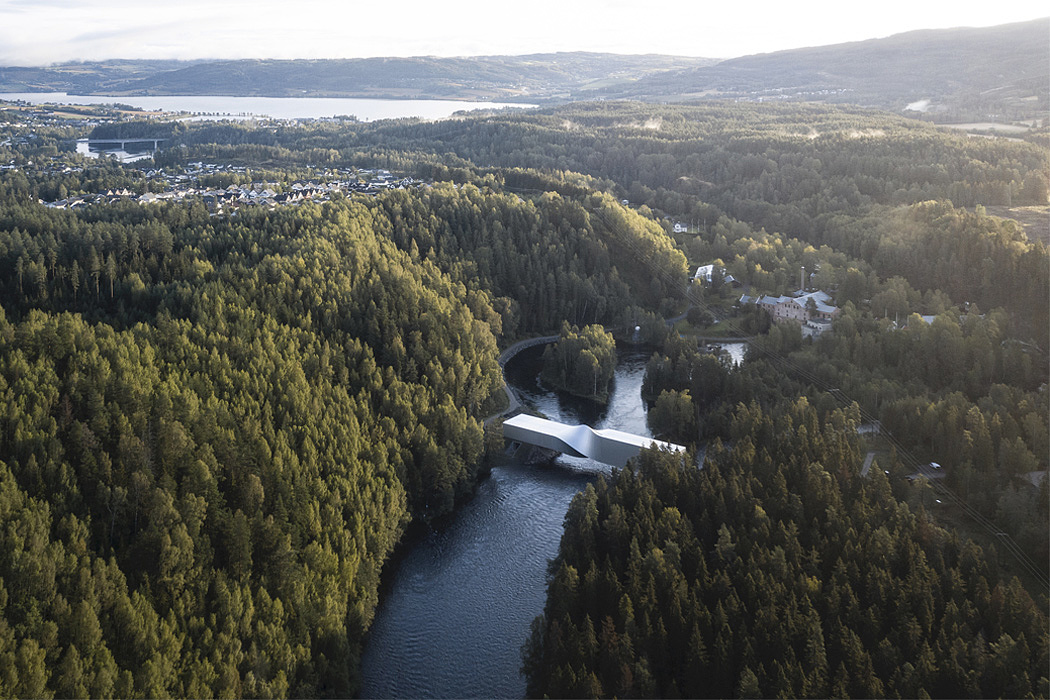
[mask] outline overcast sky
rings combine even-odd
[[[514,54],[579,50],[624,53],[658,53],[720,58],[881,37],[914,29],[996,25],[1048,16],[1045,0],[954,2],[903,0],[858,3],[824,0],[760,2],[688,0],[529,0],[518,3],[496,0],[172,0],[162,3],[151,0],[0,0],[0,65],[44,65],[57,62],[117,58],[319,58],[434,55],[443,56]]]

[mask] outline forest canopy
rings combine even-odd
[[[609,386],[614,374],[617,360],[615,342],[612,335],[602,327],[594,324],[580,328],[566,324],[562,326],[559,338],[544,350],[541,378],[553,387],[571,394],[604,403],[607,399]]]
[[[829,414],[823,421],[804,399],[770,416],[755,405],[736,407],[732,432],[743,437],[729,450],[716,441],[702,470],[658,451],[644,451],[636,469],[624,469],[577,496],[570,507],[543,617],[537,619],[523,654],[531,697],[761,697],[784,696],[843,697],[1021,697],[1047,694],[1047,618],[1016,580],[999,582],[995,557],[930,523],[924,511],[912,512],[896,498],[882,469],[873,469],[870,481],[855,474],[858,445],[842,428],[858,421],[848,410]],[[777,436],[776,440],[751,441],[764,433]]]
[[[438,521],[470,494],[479,476],[484,446],[481,419],[497,408],[502,382],[497,362],[498,342],[557,326],[561,321],[612,320],[629,303],[658,306],[666,293],[631,271],[619,272],[632,246],[644,246],[684,271],[684,259],[657,225],[598,193],[570,200],[553,193],[527,200],[488,188],[436,183],[433,189],[273,209],[257,208],[219,216],[201,201],[143,206],[126,199],[74,211],[43,207],[26,195],[52,186],[38,173],[29,181],[21,171],[2,175],[0,216],[0,391],[8,408],[0,418],[6,553],[0,560],[0,652],[14,671],[1,681],[3,694],[77,696],[338,695],[353,693],[362,641],[375,609],[382,567],[411,521]],[[68,191],[141,186],[141,173],[104,164],[60,177]]]
[[[652,349],[643,388],[654,430],[707,453],[703,468],[651,454],[580,495],[570,510],[547,601],[525,654],[530,693],[560,695],[1048,695],[1046,597],[1036,577],[1014,580],[1005,555],[917,500],[905,477],[916,459],[945,462],[944,487],[1045,569],[1047,562],[1047,491],[1024,480],[1048,467],[1046,334],[1050,272],[1046,247],[1012,221],[988,216],[982,205],[1047,205],[1046,140],[970,139],[899,117],[858,108],[771,104],[650,105],[594,102],[519,113],[466,115],[453,120],[275,124],[111,122],[97,136],[164,134],[167,146],[140,165],[85,160],[72,145],[92,127],[13,114],[0,133],[0,279],[0,668],[0,694],[15,696],[346,696],[355,692],[361,647],[378,601],[381,572],[412,523],[439,526],[484,476],[484,419],[499,412],[503,395],[498,352],[517,339],[563,331],[566,345],[550,354],[558,382],[598,396],[615,354],[606,330],[638,328],[630,339]],[[842,309],[831,333],[812,340],[754,310],[737,310],[729,276],[755,294],[795,292],[802,266]],[[668,317],[717,320],[752,340],[748,359],[737,368],[664,323]],[[873,418],[898,442],[863,479],[858,425]],[[726,267],[715,288],[691,284],[691,270],[708,263]],[[387,168],[410,185],[368,189],[368,174]],[[189,188],[178,200],[150,198]]]

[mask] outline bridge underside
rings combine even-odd
[[[683,446],[646,437],[609,429],[596,430],[584,425],[572,426],[532,416],[521,414],[503,422],[504,438],[575,456],[588,458],[617,467],[623,467],[631,459],[639,454],[644,447],[655,447],[674,452],[685,452]]]

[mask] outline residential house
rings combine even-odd
[[[802,333],[803,337],[816,337],[821,335],[826,332],[830,331],[832,324],[830,320],[809,318],[802,325]]]
[[[694,281],[710,285],[712,282],[715,270],[715,264],[709,264],[698,267],[694,275]],[[718,267],[719,273],[723,280],[725,279],[726,271],[725,267]]]

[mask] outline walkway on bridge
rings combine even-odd
[[[629,460],[639,455],[642,449],[652,447],[674,452],[685,452],[686,448],[680,445],[611,429],[596,430],[584,425],[568,425],[524,414],[520,414],[503,422],[504,438],[575,456],[588,458],[618,467],[624,467]]]

